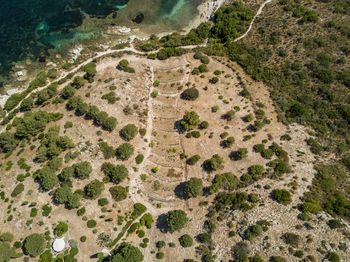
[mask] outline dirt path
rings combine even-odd
[[[248,29],[244,34],[237,38],[232,41],[235,42],[240,40],[247,36],[250,31],[251,30],[255,20],[261,13],[266,4],[270,3],[273,0],[266,0],[259,8],[256,14],[253,18],[250,24]]]

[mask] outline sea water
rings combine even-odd
[[[179,30],[187,25],[189,21],[195,17],[197,6],[204,0],[0,0],[0,77],[8,74],[15,63],[29,59],[34,62],[39,60],[45,61],[45,57],[49,56],[51,50],[59,50],[63,43],[71,43],[90,38],[95,34],[104,30],[107,26],[114,25],[137,27],[147,33],[158,33]],[[143,19],[135,24],[135,17],[141,14]]]

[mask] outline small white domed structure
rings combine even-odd
[[[53,241],[52,246],[53,251],[58,253],[63,251],[65,248],[66,244],[64,240],[64,238],[58,238]]]

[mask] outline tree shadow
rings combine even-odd
[[[178,185],[177,185],[174,191],[175,195],[180,198],[185,199],[187,199],[184,193],[185,182],[182,182]]]
[[[174,124],[174,128],[179,132],[177,133],[182,134],[186,132],[186,130],[183,126],[182,124],[181,126],[181,120],[176,121]]]
[[[158,218],[156,224],[157,228],[163,233],[165,233],[169,232],[169,230],[167,226],[166,220],[167,216],[166,214],[161,214]]]

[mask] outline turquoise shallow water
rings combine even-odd
[[[189,20],[194,17],[197,5],[203,0],[0,0],[0,75],[4,76],[10,71],[14,63],[30,58],[33,61],[45,61],[45,57],[49,56],[49,50],[59,48],[61,43],[72,42],[81,39],[85,39],[91,37],[93,33],[103,30],[103,26],[114,24],[131,24],[145,28],[154,26],[156,28],[155,24],[160,25],[158,30],[165,29],[177,29],[185,24]],[[84,27],[84,23],[89,18],[95,18],[98,22],[95,29],[90,23],[89,31],[81,31],[80,28]]]

